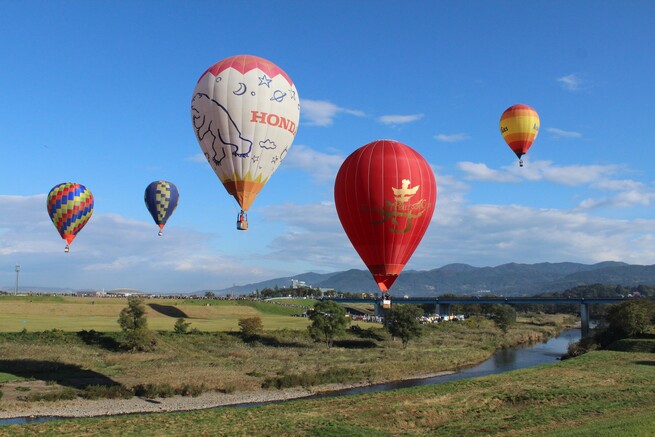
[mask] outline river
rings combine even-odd
[[[543,343],[532,345],[501,350],[497,351],[493,356],[478,365],[462,369],[452,374],[421,379],[400,381],[335,391],[315,395],[302,399],[312,399],[377,392],[409,387],[438,384],[448,382],[500,373],[545,364],[554,363],[567,352],[568,345],[579,340],[581,336],[580,328],[563,331],[558,337],[552,338]],[[0,425],[36,423],[60,419],[62,417],[50,416],[45,417],[0,419]],[[271,401],[273,402],[247,403],[229,406],[243,408],[283,402],[284,401]]]

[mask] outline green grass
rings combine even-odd
[[[627,352],[646,352],[655,353],[655,339],[651,338],[646,339],[623,339],[615,342],[611,345],[609,347],[610,350],[622,351]]]
[[[127,300],[122,298],[104,298],[45,296],[1,296],[0,301],[0,332],[41,331],[56,329],[71,332],[91,329],[104,332],[121,330],[117,322],[120,311],[127,306]],[[288,307],[271,303],[248,301],[172,299],[146,299],[146,303],[149,328],[156,330],[172,330],[177,319],[182,317],[191,323],[190,329],[198,329],[202,331],[239,331],[238,320],[246,317],[261,316],[265,330],[292,329],[305,329],[308,324],[307,318],[291,317],[305,311],[299,307]]]
[[[9,434],[82,435],[142,435],[317,436],[394,436],[398,435],[465,436],[491,435],[514,436],[558,436],[651,435],[655,421],[655,355],[604,351],[590,353],[580,357],[551,365],[536,367],[498,375],[450,383],[362,395],[312,400],[300,400],[254,408],[227,408],[203,411],[149,415],[134,415],[92,419],[79,419],[28,425],[15,425],[4,428]]]

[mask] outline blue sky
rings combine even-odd
[[[655,3],[643,1],[505,2],[351,1],[315,2],[138,1],[0,1],[0,285],[13,290],[15,264],[21,264],[21,285],[72,288],[135,288],[156,292],[181,292],[220,288],[311,271],[324,272],[364,267],[341,228],[333,204],[333,180],[342,161],[357,148],[381,137],[398,140],[419,151],[433,167],[439,189],[433,222],[406,269],[425,270],[460,261],[480,267],[511,262],[595,262],[613,260],[639,264],[655,264],[655,194],[652,147],[655,142],[653,61]],[[234,224],[238,208],[202,156],[190,122],[190,98],[198,77],[213,63],[236,54],[253,54],[277,63],[294,80],[301,102],[301,117],[293,148],[250,209],[250,231],[238,233]],[[55,184],[67,181],[82,183],[95,195],[95,213],[67,253],[45,209],[45,196]],[[515,103],[529,104],[539,112],[542,128],[521,169],[498,131],[501,112]],[[161,239],[142,201],[146,185],[161,178],[177,184],[181,200]]]

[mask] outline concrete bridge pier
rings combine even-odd
[[[447,303],[442,303],[438,304],[438,314],[441,315],[450,315],[450,312],[451,304]]]
[[[383,317],[384,315],[383,305],[382,300],[379,299],[375,301],[374,311],[374,315],[379,317]]]
[[[588,336],[589,334],[589,305],[583,302],[580,306],[581,329],[581,333],[583,338]]]

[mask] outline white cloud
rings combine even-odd
[[[284,169],[297,169],[308,173],[313,180],[318,183],[324,183],[328,181],[334,181],[337,172],[345,158],[338,154],[326,154],[315,150],[307,146],[301,145],[293,145],[290,150],[284,161]]]
[[[467,205],[462,196],[457,195],[454,202],[450,197],[451,193],[444,187],[439,196],[431,225],[406,269],[430,269],[453,262],[463,262],[478,266],[497,265],[508,262],[523,262],[528,263],[569,261],[589,263],[611,260],[618,260],[637,264],[655,263],[655,220],[620,220],[595,217],[581,211],[535,208],[516,205]],[[334,270],[365,267],[342,230],[332,204],[325,203],[308,205],[288,204],[267,210],[266,219],[288,224],[292,230],[275,239],[271,245],[276,258],[281,257],[290,263],[309,261]],[[440,177],[441,181],[447,181],[448,177]]]
[[[390,125],[405,124],[413,122],[422,119],[424,116],[424,114],[413,114],[411,115],[385,115],[378,117],[378,121],[384,124]]]
[[[582,138],[583,135],[581,133],[573,131],[568,131],[557,128],[546,128],[546,131],[550,133],[553,137],[555,139],[559,139],[566,138],[564,139],[573,138]]]
[[[186,158],[187,162],[188,161],[199,163],[207,163],[207,159],[203,153],[199,153],[197,154]]]
[[[574,73],[569,75],[558,78],[557,80],[562,86],[565,90],[570,91],[580,91],[588,86],[587,81],[583,77],[583,76],[577,73]]]
[[[233,283],[249,283],[281,276],[280,271],[269,267],[243,262],[242,258],[219,253],[211,245],[216,235],[168,225],[162,238],[157,237],[158,228],[150,221],[135,220],[116,214],[95,212],[73,242],[69,254],[64,253],[65,242],[60,237],[49,218],[45,209],[46,195],[30,196],[0,196],[0,265],[21,264],[21,285],[57,287],[68,289],[129,288],[159,292],[186,292],[204,289],[227,287]],[[13,276],[7,271],[0,271],[0,286],[12,284]]]
[[[501,171],[490,169],[485,163],[462,162],[458,162],[457,167],[464,172],[467,179],[483,181],[500,182],[518,182],[520,179],[514,175],[506,171]]]
[[[445,134],[440,133],[435,136],[435,139],[442,142],[459,142],[464,141],[470,139],[469,135],[465,133]]]
[[[366,115],[361,111],[343,108],[331,102],[323,100],[319,100],[301,99],[301,117],[305,118],[308,120],[305,124],[320,126],[328,126],[333,124],[334,119],[338,114],[343,113],[360,117]]]
[[[522,180],[537,181],[545,181],[553,183],[572,186],[587,185],[599,182],[615,174],[622,168],[618,165],[581,165],[559,166],[555,165],[550,161],[530,161],[526,159],[526,167],[507,166],[499,170],[490,169],[485,163],[459,162],[457,167],[464,172],[466,179],[499,182],[518,182]]]

